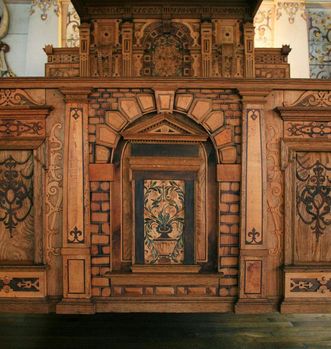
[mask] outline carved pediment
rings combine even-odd
[[[330,91],[322,90],[317,91],[307,91],[302,94],[292,103],[284,102],[282,106],[275,109],[278,111],[284,121],[291,121],[295,120],[308,121],[331,121],[331,95]]]
[[[156,141],[198,142],[207,140],[208,135],[196,127],[172,115],[163,114],[152,118],[131,127],[123,132],[124,139],[143,142]]]

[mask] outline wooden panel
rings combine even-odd
[[[185,208],[184,201],[186,193],[186,187],[184,180],[153,180],[145,179],[144,184],[144,262],[148,264],[182,264],[184,261],[185,248],[184,247],[184,236]]]
[[[84,163],[83,152],[83,118],[84,116],[83,107],[73,106],[70,103],[67,107],[68,111],[67,150],[67,176],[66,209],[68,210],[65,221],[66,223],[64,228],[67,235],[67,243],[84,243],[84,212],[82,198],[84,197],[83,178],[83,167]]]
[[[193,147],[195,153],[195,145],[153,144],[133,144],[126,147],[123,155],[122,180],[123,195],[122,202],[123,207],[121,243],[121,249],[122,261],[132,261],[132,238],[133,234],[132,229],[132,189],[130,183],[131,176],[130,172],[136,170],[142,173],[147,170],[150,175],[164,171],[163,175],[156,179],[167,179],[170,173],[174,178],[178,178],[185,172],[186,180],[189,172],[194,175],[196,182],[194,190],[195,192],[195,205],[194,209],[196,213],[195,218],[195,257],[189,258],[186,263],[192,264],[194,259],[198,262],[207,262],[208,256],[208,217],[206,204],[207,200],[206,176],[208,175],[205,150],[200,145],[198,157],[180,157],[182,147],[187,148]],[[162,150],[169,146],[165,153],[173,152],[177,157],[165,157],[159,156],[155,157],[149,156],[139,156],[129,157],[132,148],[134,148],[134,154],[137,154],[136,150],[141,148],[147,151],[154,147]],[[148,178],[156,178],[154,175]],[[190,212],[186,213],[191,216]]]
[[[262,292],[262,261],[260,260],[245,260],[245,264],[244,268],[245,268],[244,290],[245,294],[248,295],[260,295]]]
[[[327,152],[298,152],[296,156],[296,175],[295,184],[296,198],[294,204],[296,203],[296,214],[294,233],[294,262],[299,263],[322,262],[326,263],[331,261],[331,210],[330,206],[331,194],[330,177],[331,179],[331,153]]]
[[[85,289],[85,260],[83,259],[69,259],[67,260],[68,266],[67,264],[68,272],[68,293],[71,294],[83,294],[86,292]]]
[[[35,244],[33,190],[34,170],[33,155],[32,151],[0,151],[0,261],[5,262],[34,261],[34,246]],[[36,189],[40,191],[41,187]]]
[[[261,161],[262,157],[261,140],[260,111],[256,110],[248,110],[247,117],[247,157],[246,184],[247,182],[246,191],[246,244],[261,244],[263,240],[262,231],[262,173],[262,165]]]
[[[247,104],[246,115],[243,126],[244,130],[243,145],[243,164],[242,195],[243,204],[242,205],[243,210],[242,215],[242,231],[241,244],[247,248],[263,248],[264,241],[263,232],[266,221],[262,220],[266,208],[265,204],[266,196],[264,195],[266,182],[266,174],[264,169],[265,165],[264,125],[263,120],[263,105],[260,105],[259,110],[257,104]]]
[[[135,175],[135,241],[136,247],[135,262],[139,264],[194,264],[194,242],[195,238],[194,219],[194,188],[193,181],[188,179],[195,174],[189,173],[174,172],[150,173],[142,173],[136,172]]]
[[[46,297],[46,280],[44,271],[23,271],[19,270],[15,271],[5,270],[0,270],[0,297],[11,298],[21,298],[25,297],[29,298]]]
[[[88,251],[82,248],[76,248],[72,248],[66,249],[62,251],[63,259],[63,268],[64,290],[64,298],[76,298],[78,299],[89,298],[90,294],[90,258],[87,254]]]
[[[328,271],[324,272],[285,272],[285,298],[310,298],[314,299],[319,298],[323,299],[327,298],[331,298],[331,272]]]

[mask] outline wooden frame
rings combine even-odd
[[[200,246],[204,245],[205,253],[200,253],[200,258],[195,257],[195,261],[203,262],[208,260],[208,244],[207,246],[208,238],[208,222],[206,219],[206,208],[203,203],[206,199],[207,194],[205,186],[201,180],[201,176],[200,172],[202,171],[200,156],[196,158],[192,158],[188,157],[184,158],[169,157],[134,157],[130,156],[128,159],[128,168],[125,167],[124,171],[128,171],[128,178],[132,185],[131,187],[134,193],[135,181],[135,173],[143,171],[145,173],[154,173],[162,171],[165,173],[170,172],[179,174],[184,172],[194,174],[197,178],[195,185],[195,195],[198,195],[203,198],[203,202],[196,205],[195,210],[198,215],[196,219],[200,222],[199,227],[204,230],[195,233],[195,240],[197,236],[204,235],[205,242]],[[128,229],[130,224],[126,219],[121,221],[126,224],[121,229]],[[208,177],[207,167],[205,168],[203,176]],[[127,213],[123,211],[122,213],[123,217],[127,217]],[[128,260],[123,259],[123,261],[131,261],[133,257]],[[121,188],[125,185],[122,180]],[[122,239],[121,248],[123,250],[123,241]],[[134,202],[134,196],[132,196],[132,202]],[[138,270],[135,266],[132,270]],[[121,236],[123,240],[123,230]],[[134,251],[133,246],[131,251]],[[121,254],[123,257],[123,252]]]
[[[294,181],[295,177],[294,160],[298,151],[302,152],[327,151],[331,151],[331,146],[330,142],[324,139],[320,139],[310,140],[304,139],[300,141],[291,139],[284,139],[281,144],[281,158],[282,170],[285,171],[285,186],[284,190],[285,194],[285,233],[284,231],[285,237],[284,244],[285,242],[285,266],[296,264],[294,257],[294,248],[293,244],[295,237],[295,226],[294,221],[296,205],[295,204],[295,188]]]
[[[47,160],[45,138],[46,140],[46,118],[52,109],[51,107],[44,105],[37,105],[30,95],[21,90],[12,91],[8,90],[7,94],[8,100],[4,102],[4,106],[0,107],[0,128],[1,132],[0,145],[0,151],[21,150],[28,150],[32,152],[33,160],[33,189],[34,227],[34,257],[31,264],[24,263],[24,261],[15,263],[4,262],[0,264],[1,273],[0,278],[4,286],[0,292],[2,297],[24,297],[41,298],[46,296],[47,292],[46,285],[46,277],[45,254],[44,246],[45,242],[44,230],[45,222],[45,197],[43,193],[45,186],[45,172],[47,169]]]

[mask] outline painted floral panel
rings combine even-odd
[[[183,236],[185,215],[184,211],[185,183],[183,180],[160,180],[148,179],[144,181],[144,258],[145,264],[183,264],[184,260],[184,240]]]
[[[324,79],[331,79],[331,9],[308,9],[308,18],[309,40],[310,69],[311,78]]]

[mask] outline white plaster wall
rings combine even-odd
[[[310,78],[309,62],[308,33],[304,7],[297,11],[293,19],[293,23],[290,22],[290,18],[288,14],[285,10],[282,10],[279,19],[276,14],[274,33],[274,47],[280,47],[285,44],[289,44],[292,50],[289,55],[290,71],[291,78]]]
[[[48,18],[44,21],[40,18],[41,12],[37,7],[34,14],[30,15],[31,2],[27,1],[7,0],[7,4],[10,17],[10,22],[8,35],[2,40],[10,46],[10,50],[6,55],[8,65],[16,76],[44,76],[45,66],[47,57],[43,50],[46,44],[51,44],[55,47],[58,47],[58,28],[59,22],[58,17],[54,12],[52,7],[47,14]]]
[[[48,13],[47,19],[43,21],[40,16],[41,12],[37,8],[34,14],[30,15],[29,22],[27,41],[26,58],[26,67],[25,76],[44,76],[45,68],[45,64],[47,60],[47,57],[43,50],[43,49],[48,43],[58,48],[58,17],[51,9]]]
[[[255,19],[255,47],[272,47],[279,48],[285,45],[290,45],[291,49],[288,60],[290,64],[290,76],[293,78],[310,78],[309,63],[309,56],[308,33],[305,9],[305,4],[303,0],[264,0],[261,5]]]
[[[29,20],[29,13],[30,5],[28,4],[16,3],[18,4],[7,4],[9,12],[10,18],[9,30],[7,36],[2,40],[9,45],[10,51],[6,55],[8,65],[15,75],[20,76],[24,76],[26,71],[26,55],[27,43]]]

